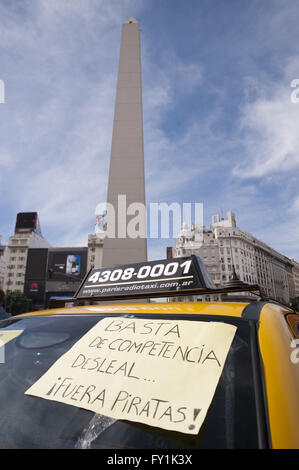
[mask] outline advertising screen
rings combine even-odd
[[[52,268],[55,274],[59,272],[64,274],[77,275],[79,276],[81,273],[81,255],[77,254],[55,253],[53,256],[52,264]]]
[[[31,232],[35,230],[37,225],[37,216],[38,218],[37,212],[28,212],[24,213],[18,213],[17,216],[15,229],[15,233],[26,233]]]

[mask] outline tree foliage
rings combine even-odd
[[[29,300],[24,294],[17,291],[7,292],[5,306],[6,311],[12,315],[17,315],[23,313],[29,312],[31,310],[31,306],[32,302],[30,298]]]

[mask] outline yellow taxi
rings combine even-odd
[[[181,302],[179,298],[209,292],[214,289],[200,260],[193,257],[91,270],[73,299],[79,305],[34,312],[13,317],[0,323],[0,448],[52,449],[73,448],[120,449],[214,449],[299,448],[299,315],[290,308],[265,298],[249,302]],[[175,297],[175,301],[153,302],[148,299],[158,297]],[[232,291],[255,290],[256,286],[240,286]]]

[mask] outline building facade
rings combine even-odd
[[[45,289],[45,308],[49,307],[51,299],[72,298],[80,286],[86,274],[87,262],[87,247],[64,247],[60,248],[52,248],[48,250]]]
[[[291,262],[293,263],[293,267],[292,271],[293,271],[294,290],[294,294],[292,298],[294,298],[299,297],[299,263],[292,259]]]
[[[28,233],[16,233],[9,238],[6,255],[6,267],[4,279],[4,289],[6,292],[13,291],[24,292],[25,276],[28,250],[32,248],[49,248],[51,245],[41,236],[34,232],[30,232]]]
[[[103,259],[103,243],[104,241],[100,234],[96,233],[94,234],[89,234],[88,237],[88,244],[87,267],[87,271],[94,268],[98,268],[102,267]]]
[[[42,236],[36,213],[22,213],[17,216],[15,232],[9,239],[7,247],[0,243],[0,287],[7,292],[14,291],[23,293],[32,300],[32,306],[34,310],[49,307],[51,297],[73,297],[87,272],[92,268],[102,266],[103,252],[103,238],[98,234],[88,234],[88,246],[82,247],[69,247],[53,248]]]
[[[229,281],[233,273],[233,266],[239,279],[247,284],[259,284],[268,296],[285,303],[289,303],[299,289],[299,274],[298,263],[281,254],[256,238],[237,227],[235,215],[228,211],[226,220],[218,215],[213,216],[211,225],[209,229],[201,226],[193,226],[189,229],[184,223],[176,244],[172,251],[173,257],[189,256],[194,253],[201,257],[215,285],[222,287]],[[217,294],[211,296],[203,297],[202,300],[218,300]],[[203,234],[203,241],[200,247],[198,242],[200,230]],[[245,294],[251,298],[253,294]],[[230,295],[234,297],[235,293]]]
[[[25,296],[32,300],[32,306],[34,310],[48,308],[52,299],[58,300],[72,298],[79,287],[86,274],[87,256],[87,247],[63,247],[61,248],[31,248],[28,250],[25,274],[24,291]]]
[[[4,245],[2,245],[2,236],[0,236],[0,289],[3,289],[4,285],[4,281],[6,266],[6,252],[7,254],[6,246]]]

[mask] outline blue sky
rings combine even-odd
[[[290,0],[110,0],[0,0],[0,78],[5,84],[5,103],[0,105],[0,231],[5,244],[13,232],[17,211],[38,211],[44,237],[54,246],[85,246],[88,233],[94,232],[95,206],[106,199],[116,83],[122,22],[131,16],[139,20],[141,31],[143,92],[144,138],[147,202],[203,202],[205,224],[209,227],[212,214],[235,211],[238,226],[288,256],[299,260],[299,197],[298,182],[299,170],[299,104],[291,101],[291,81],[299,77],[298,26],[299,2]],[[151,240],[149,244],[149,259],[165,258],[165,247],[172,244],[173,240]]]

